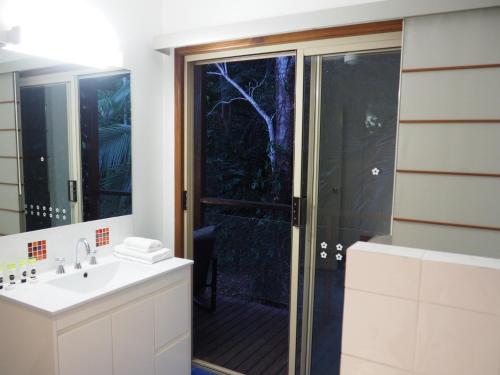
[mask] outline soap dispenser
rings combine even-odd
[[[26,283],[27,281],[27,272],[28,274],[27,267],[27,261],[28,260],[24,259],[19,262],[19,269],[20,279],[21,283]]]
[[[6,289],[11,289],[15,287],[16,285],[16,279],[15,281],[16,273],[16,263],[9,263],[11,264],[7,264],[8,279],[8,283],[6,287]]]
[[[38,281],[38,279],[36,267],[36,258],[30,258],[28,259],[29,269],[29,281],[32,283],[34,283]]]

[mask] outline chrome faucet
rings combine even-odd
[[[81,244],[83,243],[85,247],[87,257],[91,254],[91,248],[89,242],[84,238],[80,238],[77,242],[75,249],[75,263],[74,268],[77,269],[81,269],[82,267],[78,256],[80,245]],[[95,259],[95,251],[94,253],[94,263],[92,263],[92,259],[91,257],[90,264],[96,264]]]

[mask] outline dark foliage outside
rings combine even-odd
[[[131,214],[131,119],[130,74],[124,74],[106,77],[89,78],[81,81],[80,86],[82,129],[82,169],[84,184],[84,212],[85,220],[90,220]],[[94,179],[90,175],[90,164],[94,165],[95,161],[98,165],[97,186],[90,186]]]
[[[219,198],[290,205],[292,194],[292,160],[294,109],[295,61],[293,56],[206,65],[200,67],[203,91],[203,113],[206,130],[203,197]],[[219,262],[219,292],[225,295],[237,296],[243,299],[288,306],[291,241],[290,209],[281,207],[273,208],[253,208],[203,205],[203,225],[217,225],[217,237],[216,246]]]

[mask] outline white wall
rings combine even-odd
[[[170,1],[168,0],[164,2],[163,17],[163,33],[169,33],[183,31],[227,24],[236,24],[241,22],[319,10],[365,3],[377,2],[382,0],[313,0],[309,1],[297,0],[275,0],[271,1],[265,0],[244,1],[240,0],[233,1],[229,0],[218,0],[206,1],[200,0]]]
[[[496,257],[500,257],[500,231],[401,221],[397,218],[483,227],[500,228],[500,177],[500,148],[498,142],[500,138],[500,68],[485,68],[402,73],[400,119],[397,168],[401,170],[482,174],[492,174],[498,177],[420,173],[397,173],[396,180],[393,236],[394,244]],[[495,8],[410,18],[406,20],[403,46],[403,69],[490,64],[500,64],[500,7]],[[404,123],[409,120],[451,120],[483,119],[497,119],[496,123],[483,123],[476,121],[469,123]]]
[[[360,0],[312,0],[308,1],[294,0],[281,0],[271,1],[259,0],[251,1],[217,0],[213,1],[193,0],[180,1],[163,0],[163,34],[156,38],[155,45],[157,49],[162,49],[180,46],[258,36],[334,26],[364,23],[393,19],[400,19],[412,16],[486,7],[500,5],[500,0],[372,0],[368,1]]]

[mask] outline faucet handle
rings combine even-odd
[[[96,257],[97,251],[96,247],[88,246],[90,247],[90,251],[89,256],[90,256],[89,263],[91,265],[95,265],[97,264],[97,260]]]
[[[64,263],[66,260],[66,258],[64,257],[56,257],[55,259],[58,264],[56,271],[56,274],[64,274],[65,272]]]

